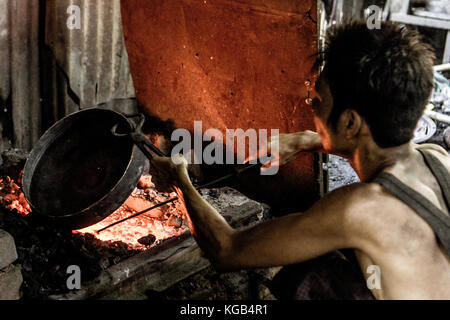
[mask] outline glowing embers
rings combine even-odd
[[[162,240],[183,234],[186,230],[184,223],[184,208],[177,202],[165,205],[161,207],[109,228],[99,233],[97,231],[108,225],[146,209],[156,204],[164,201],[176,195],[175,194],[163,193],[159,193],[151,181],[151,176],[146,175],[142,177],[137,188],[122,206],[108,217],[96,224],[80,230],[74,231],[74,233],[85,234],[89,233],[93,235],[101,241],[121,241],[127,244],[131,249],[138,250],[144,250],[159,243]]]
[[[16,210],[22,216],[26,216],[32,211],[24,195],[20,186],[20,177],[17,185],[9,176],[0,178],[0,204],[5,207],[11,210]]]
[[[184,224],[184,206],[179,202],[171,203],[116,225],[99,233],[96,231],[102,228],[122,219],[153,206],[175,196],[175,193],[161,193],[157,191],[149,175],[143,175],[140,180],[138,187],[134,190],[132,194],[122,206],[109,216],[97,224],[72,232],[76,234],[91,234],[96,238],[102,241],[111,242],[123,242],[132,250],[144,250],[158,244],[162,240],[180,235],[187,231],[187,227]],[[20,177],[16,182],[8,176],[0,177],[0,205],[13,212],[15,211],[22,216],[26,216],[32,211],[22,191]]]

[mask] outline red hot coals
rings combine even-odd
[[[178,203],[171,203],[109,228],[97,234],[97,231],[120,220],[146,209],[175,196],[175,194],[163,193],[158,192],[151,180],[151,175],[143,175],[140,180],[138,187],[134,190],[132,194],[121,207],[112,214],[97,224],[73,232],[80,234],[90,234],[103,241],[122,241],[134,250],[142,250],[157,244],[162,240],[183,234],[186,230],[184,223],[184,208]],[[177,220],[180,223],[172,223]]]
[[[25,216],[27,215],[32,211],[22,191],[20,183],[20,178],[18,184],[8,176],[4,177],[0,178],[0,204],[10,210],[16,210],[20,215]]]
[[[151,180],[151,175],[145,175],[141,177],[138,186],[124,204],[108,217],[96,224],[80,230],[73,231],[74,234],[90,234],[101,241],[110,242],[115,242],[120,241],[128,245],[131,250],[144,250],[158,244],[162,240],[183,234],[187,229],[184,223],[184,207],[178,202],[166,205],[109,228],[100,233],[97,230],[137,213],[175,196],[175,194],[165,193],[158,192]],[[32,211],[22,191],[20,177],[17,182],[6,176],[0,178],[0,204],[9,210],[14,211],[23,216],[27,215]],[[84,177],[74,183],[84,187],[95,185],[102,179],[102,172],[93,168],[86,177]]]

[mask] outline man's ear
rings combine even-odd
[[[340,119],[341,125],[341,127],[346,138],[346,139],[350,139],[357,135],[359,132],[361,128],[362,124],[362,119],[360,115],[353,109],[346,109],[341,115]]]

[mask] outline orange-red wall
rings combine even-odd
[[[138,102],[146,113],[156,116],[164,120],[173,119],[176,127],[192,130],[194,120],[203,120],[203,129],[216,128],[221,130],[241,128],[245,130],[251,128],[279,129],[281,133],[294,132],[314,128],[311,111],[304,101],[307,95],[303,82],[312,76],[313,55],[317,49],[316,0],[253,0],[249,1],[221,0],[121,0],[125,40]],[[255,177],[241,184],[275,207],[286,201],[292,209],[301,209],[318,196],[318,185],[315,179],[313,154],[304,154],[284,168],[275,177]]]

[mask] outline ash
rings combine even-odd
[[[328,168],[329,176],[329,191],[332,191],[340,187],[354,183],[360,182],[359,178],[347,160],[341,157],[333,155],[330,155],[329,158]]]

